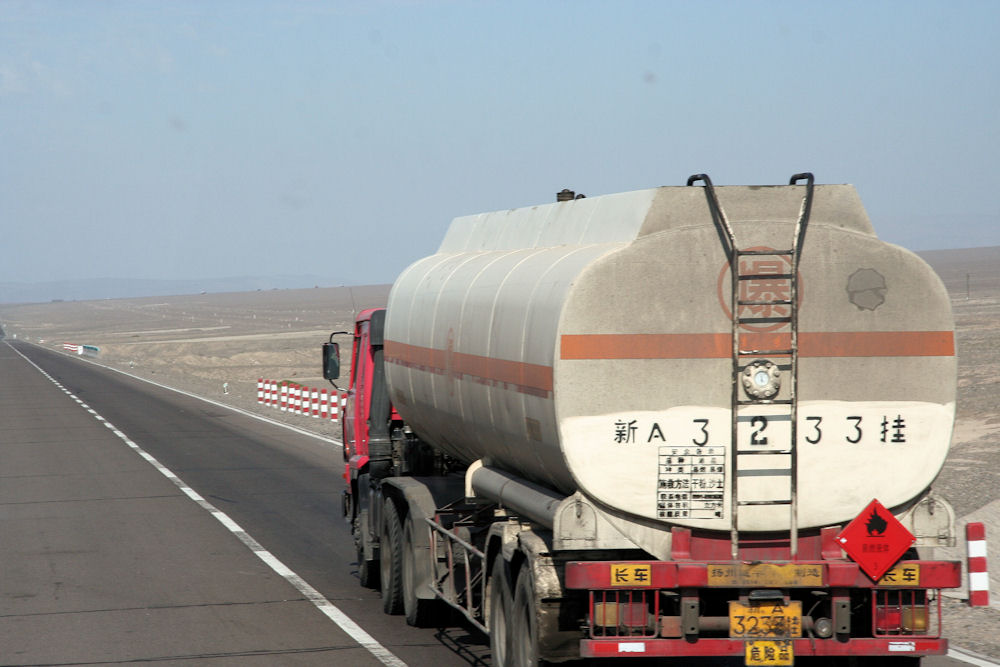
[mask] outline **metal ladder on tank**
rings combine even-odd
[[[799,260],[811,209],[814,179],[812,173],[801,173],[790,177],[789,186],[805,180],[805,190],[790,249],[774,250],[741,250],[737,246],[732,228],[719,202],[711,180],[704,174],[693,175],[688,180],[689,186],[699,181],[704,182],[706,194],[714,222],[728,256],[731,276],[732,350],[731,440],[729,469],[731,478],[731,550],[733,560],[737,560],[739,552],[739,508],[747,506],[787,505],[789,509],[791,559],[795,560],[798,550],[798,518],[797,485],[798,470],[797,441]],[[785,405],[790,423],[790,435],[787,448],[760,450],[740,450],[738,439],[739,412],[741,407],[752,405]],[[739,457],[788,455],[789,498],[763,500],[741,500],[739,492]],[[740,258],[761,256],[784,258],[791,267],[788,273],[766,274],[767,279],[789,281],[788,299],[741,299],[741,283],[759,278],[760,274],[743,274]],[[787,366],[778,366],[790,374],[787,397],[779,400],[780,391],[771,398],[741,398],[741,375],[753,362],[767,357],[781,357],[789,359]],[[752,324],[779,324],[781,329],[786,329],[789,337],[789,347],[776,349],[742,349],[740,337],[741,325]],[[766,313],[774,306],[788,307],[787,316],[761,315],[741,316],[743,306],[763,307]]]

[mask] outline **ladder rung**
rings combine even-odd
[[[789,449],[787,450],[738,450],[736,454],[740,456],[747,455],[790,455],[793,451]]]
[[[790,399],[763,399],[759,400],[740,400],[736,403],[741,406],[746,405],[790,405],[793,401]]]
[[[790,250],[736,250],[736,254],[739,256],[782,255],[794,255],[796,251],[792,249]]]
[[[739,350],[738,354],[742,356],[759,355],[781,355],[785,356],[790,355],[795,351],[791,349],[780,349],[776,350]]]
[[[739,300],[737,303],[742,306],[756,306],[779,305],[791,305],[791,300],[784,300],[758,301],[751,301]]]
[[[775,274],[767,273],[769,274],[741,274],[737,276],[738,280],[774,279],[775,280],[791,280],[795,278],[794,274],[783,273]]]
[[[793,320],[789,317],[741,317],[739,321],[742,324],[787,324]]]
[[[789,499],[787,500],[761,501],[737,501],[737,504],[743,506],[758,506],[781,505],[789,505],[793,502]]]

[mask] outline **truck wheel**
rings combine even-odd
[[[417,584],[418,578],[414,534],[415,528],[413,524],[412,516],[408,516],[403,531],[402,556],[402,582],[403,608],[407,623],[415,627],[428,627],[432,625],[436,617],[442,617],[438,620],[443,620],[440,607],[436,599],[420,599],[417,595]]]
[[[381,594],[383,605],[383,611],[387,614],[400,614],[403,610],[401,574],[401,557],[402,545],[400,520],[394,502],[389,497],[384,500],[383,518],[380,534],[380,562]]]
[[[538,644],[538,632],[533,575],[529,562],[525,562],[521,567],[517,580],[512,606],[511,639],[508,654],[510,658],[509,664],[518,667],[540,667],[545,664],[539,657]]]
[[[510,637],[515,636],[509,626],[513,606],[509,565],[503,557],[502,553],[498,552],[494,559],[489,584],[489,618],[488,623],[492,663],[496,667],[508,667],[512,664],[510,653]]]

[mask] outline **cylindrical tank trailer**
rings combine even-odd
[[[455,219],[438,252],[412,265],[396,280],[389,298],[386,323],[386,369],[393,405],[421,438],[464,462],[480,460],[568,494],[578,490],[609,509],[644,519],[729,531],[732,359],[729,260],[700,187],[665,187]],[[948,296],[934,271],[915,255],[877,239],[854,188],[844,185],[817,185],[799,265],[798,464],[798,520],[803,529],[849,520],[876,492],[884,504],[898,508],[922,493],[937,475],[948,451],[954,412],[956,364]],[[715,188],[739,244],[748,248],[790,248],[802,198],[802,186]],[[787,446],[790,431],[787,414],[766,403],[743,410],[738,435],[748,448]],[[745,295],[760,300],[788,295],[788,258],[759,255],[740,258],[752,278],[740,285]],[[658,504],[660,481],[708,482],[726,497],[665,516]],[[755,483],[761,496],[786,473],[766,474],[781,467],[742,460],[735,473]],[[698,447],[714,472],[670,473],[662,462]],[[764,531],[788,529],[787,511],[765,506],[747,521],[746,529]],[[781,322],[750,322],[739,328],[746,341],[782,335]],[[741,305],[744,313],[787,314],[788,304]],[[781,366],[788,354],[769,360]]]

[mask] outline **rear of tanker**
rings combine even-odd
[[[392,287],[385,320],[384,355],[388,393],[407,436],[462,464],[466,514],[412,502],[414,482],[384,481],[408,520],[429,532],[430,572],[412,577],[421,597],[444,599],[490,632],[501,665],[580,657],[743,655],[747,665],[792,664],[797,655],[910,659],[947,650],[941,634],[939,589],[958,585],[957,564],[932,561],[930,548],[954,543],[954,512],[930,487],[948,453],[955,409],[956,363],[950,303],[938,276],[914,254],[878,239],[853,186],[814,185],[809,174],[799,174],[787,186],[715,186],[702,174],[681,185],[456,218],[437,253],[408,267]],[[867,511],[905,530],[905,548],[890,562],[868,568],[843,537]],[[478,553],[478,591],[445,586],[451,532]],[[858,541],[879,548],[877,525]],[[495,507],[490,519],[481,519],[483,504]]]

